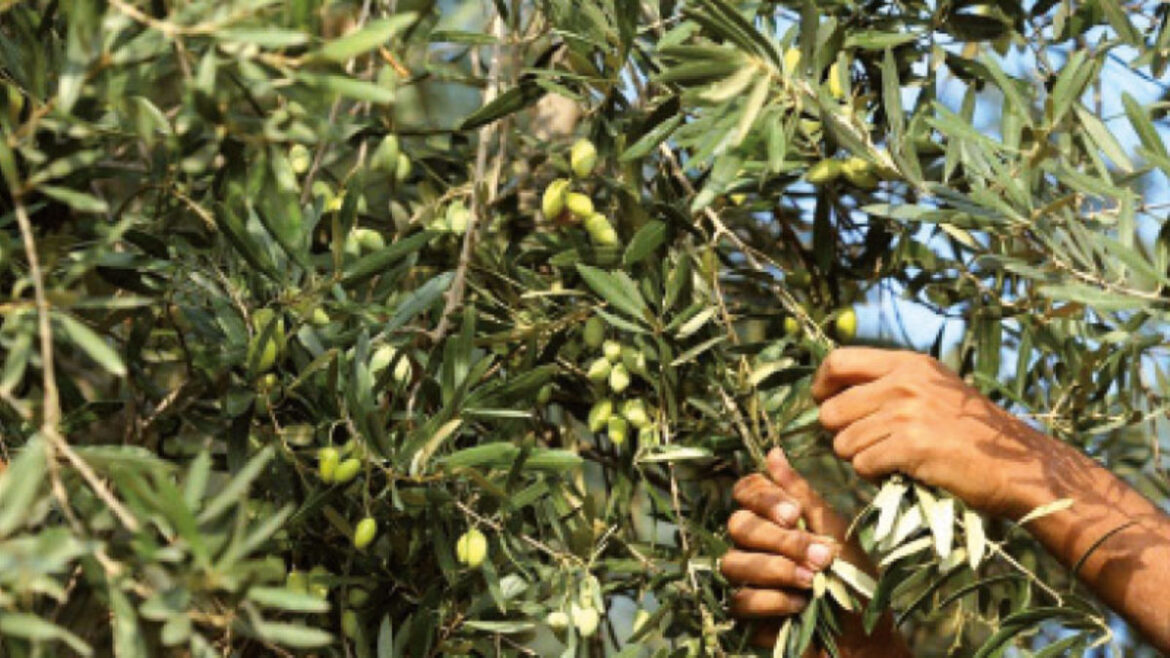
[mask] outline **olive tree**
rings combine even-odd
[[[908,346],[917,338],[993,399],[1095,457],[1163,505],[1168,494],[1160,454],[1167,399],[1162,325],[1170,305],[1163,195],[1170,157],[1159,131],[1170,34],[1165,5],[1101,0],[1002,2],[540,0],[536,2],[252,0],[0,0],[0,278],[8,292],[0,336],[0,653],[7,655],[604,655],[732,655],[753,651],[724,608],[728,589],[713,565],[725,549],[731,485],[777,444],[840,509],[857,515],[856,534],[885,566],[878,580],[838,560],[775,652],[796,657],[812,644],[831,652],[841,613],[854,609],[870,624],[888,610],[922,651],[991,655],[1014,643],[1020,655],[1082,653],[1103,642],[1140,649],[1017,524],[983,518],[944,494],[899,477],[874,488],[834,459],[807,390],[815,366],[839,341]],[[882,331],[911,311],[947,320],[926,337]]]

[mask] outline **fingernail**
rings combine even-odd
[[[805,587],[811,587],[813,582],[814,576],[813,572],[803,567],[797,567],[795,571],[795,576],[799,585]]]
[[[809,563],[816,567],[821,568],[828,566],[832,558],[832,549],[826,545],[814,543],[810,545],[807,551],[807,558]]]
[[[799,516],[799,509],[793,504],[789,502],[781,502],[776,505],[775,510],[775,514],[783,523],[792,524],[798,520]]]

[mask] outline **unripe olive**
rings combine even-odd
[[[872,166],[866,159],[854,156],[846,160],[841,166],[841,171],[852,184],[863,189],[872,189],[877,186],[878,180],[873,171]]]
[[[835,332],[839,341],[843,343],[849,343],[856,337],[857,327],[857,318],[855,310],[851,307],[842,311],[837,317],[835,321]]]
[[[390,363],[395,361],[397,349],[390,345],[382,345],[377,348],[371,356],[369,364],[369,372],[376,379]],[[408,358],[402,357],[397,360],[393,373],[393,380],[399,384],[409,383],[413,375],[413,368]]]
[[[359,521],[355,527],[353,538],[353,546],[359,550],[362,550],[370,544],[376,536],[377,532],[377,524],[374,518],[366,517]]]
[[[546,624],[553,630],[559,632],[565,630],[568,626],[570,621],[568,615],[562,611],[553,611],[548,614],[546,618]]]
[[[371,165],[373,169],[390,172],[396,172],[399,161],[399,141],[397,136],[393,134],[388,134],[381,142],[376,149],[371,159]]]
[[[843,99],[845,95],[844,85],[841,76],[842,72],[838,63],[833,63],[829,70],[828,77],[828,87],[830,95],[837,99]]]
[[[802,133],[810,137],[821,131],[822,125],[819,121],[811,119],[801,119],[798,124]]]
[[[348,589],[347,596],[347,602],[350,607],[355,608],[359,608],[363,607],[368,603],[370,596],[368,591],[360,587],[352,586]]]
[[[783,58],[783,66],[785,71],[790,75],[796,72],[801,60],[802,56],[800,49],[795,47],[790,47],[785,52]]]
[[[807,288],[811,282],[811,276],[807,270],[797,270],[787,273],[785,280],[790,286],[797,288]]]
[[[560,216],[565,208],[570,181],[566,179],[556,179],[547,186],[542,197],[542,213],[546,219],[554,219]]]
[[[551,399],[553,388],[552,384],[546,384],[538,391],[537,398],[537,403],[542,406],[547,405]]]
[[[587,377],[592,381],[596,383],[606,382],[610,375],[612,368],[612,364],[606,358],[598,358],[592,362],[587,372]]]
[[[254,367],[254,371],[260,373],[270,370],[277,361],[286,344],[286,339],[283,319],[270,308],[257,309],[252,315],[253,336],[249,343],[247,354],[247,362],[250,367]]]
[[[623,364],[619,363],[612,366],[609,376],[609,386],[612,391],[619,394],[628,388],[631,382],[631,378],[629,372]]]
[[[345,484],[353,480],[360,472],[362,468],[362,461],[356,458],[348,458],[336,466],[333,478],[333,482],[337,484]]]
[[[574,603],[571,606],[571,612],[573,623],[581,637],[591,637],[596,631],[600,622],[600,616],[597,610],[591,607],[583,607]]]
[[[565,204],[572,215],[579,219],[584,219],[590,217],[594,212],[594,205],[590,197],[581,193],[571,192],[566,195]]]
[[[318,473],[321,480],[326,483],[333,483],[340,458],[337,449],[332,447],[323,447],[318,452]]]
[[[256,390],[259,395],[266,396],[276,390],[279,384],[279,379],[274,373],[267,373],[258,379],[256,383]]]
[[[308,580],[306,574],[300,571],[292,570],[287,573],[285,583],[285,587],[290,590],[299,593],[308,593]]]
[[[449,206],[446,215],[447,223],[450,231],[457,235],[461,235],[465,233],[470,222],[470,211],[461,203],[456,202]]]
[[[614,340],[605,340],[602,346],[604,356],[611,362],[616,363],[621,360],[622,352],[622,347],[620,343]]]
[[[644,402],[640,399],[628,400],[623,406],[622,413],[631,425],[640,430],[645,428],[651,424],[651,420],[646,410]]]
[[[841,175],[841,164],[837,159],[829,158],[820,161],[812,166],[806,173],[806,180],[814,184],[824,184],[833,181]]]
[[[471,568],[475,568],[481,565],[487,555],[487,540],[483,533],[476,528],[472,528],[459,537],[456,543],[456,557],[460,563]]]
[[[641,446],[654,446],[659,444],[659,437],[657,431],[653,425],[649,425],[638,430],[638,441]]]
[[[588,348],[595,349],[602,345],[605,337],[606,327],[604,322],[599,316],[592,316],[586,321],[583,332],[584,342]]]
[[[310,323],[316,326],[325,326],[331,323],[331,319],[328,313],[324,308],[316,307],[312,312],[310,318]]]
[[[638,374],[644,374],[646,370],[646,358],[643,352],[632,346],[627,345],[622,347],[621,360],[628,371]]]
[[[584,227],[594,243],[600,246],[613,246],[619,244],[619,238],[616,231],[605,216],[599,213],[592,213],[585,218],[584,223]]]
[[[294,144],[289,150],[288,157],[292,170],[299,175],[305,173],[310,167],[312,158],[308,148],[301,144]]]
[[[312,568],[309,573],[308,582],[308,593],[320,599],[328,598],[329,586],[327,580],[332,574],[324,567],[319,565]]]
[[[356,639],[359,631],[359,622],[357,614],[354,610],[348,608],[342,611],[341,622],[341,627],[344,635],[352,639]]]
[[[788,316],[784,318],[783,324],[785,335],[792,337],[799,335],[801,327],[797,319],[793,316]]]
[[[597,161],[597,151],[595,146],[590,140],[582,138],[577,141],[572,147],[570,153],[570,162],[571,168],[575,176],[583,178],[592,173]]]
[[[386,244],[383,236],[378,232],[372,229],[364,228],[354,228],[353,233],[358,244],[363,252],[371,252],[380,250],[385,248]]]
[[[625,443],[628,435],[628,424],[625,418],[617,415],[612,415],[607,422],[607,433],[610,439],[616,446],[620,446]]]
[[[613,404],[611,399],[603,399],[596,402],[591,409],[588,416],[588,426],[592,432],[599,432],[606,427],[607,423],[613,412]]]
[[[395,178],[398,183],[403,183],[409,178],[412,171],[412,163],[409,157],[404,153],[400,152],[397,157],[397,163],[395,169]]]

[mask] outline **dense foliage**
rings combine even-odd
[[[806,385],[832,340],[853,338],[856,306],[895,299],[961,322],[956,344],[939,332],[932,348],[993,398],[1095,456],[1158,501],[1167,498],[1158,440],[1167,408],[1163,338],[1170,254],[1156,195],[1170,170],[1170,155],[1154,123],[1165,108],[1129,94],[1102,72],[1164,80],[1170,39],[1166,8],[1108,0],[1013,2],[783,2],[570,0],[495,3],[289,0],[0,0],[0,280],[7,291],[0,344],[0,655],[375,655],[528,654],[719,655],[749,651],[723,609],[727,590],[712,565],[723,550],[731,484],[776,443],[839,505],[862,516],[861,535],[890,565],[876,585],[839,562],[816,603],[790,629],[791,646],[831,640],[839,606],[893,609],[921,652],[993,653],[1008,644],[1074,653],[1102,640],[1134,647],[1016,525],[986,522],[948,498],[896,480],[876,494],[828,455]]]

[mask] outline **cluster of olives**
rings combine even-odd
[[[568,602],[567,609],[555,610],[547,614],[545,621],[550,629],[557,633],[564,633],[571,625],[581,637],[587,638],[592,636],[598,629],[601,619],[601,611],[597,608],[600,601],[599,590],[599,585],[593,575],[587,575],[582,581],[577,595]]]
[[[552,221],[582,224],[594,245],[606,247],[616,246],[620,241],[615,229],[605,215],[597,211],[590,196],[584,192],[574,191],[572,181],[564,178],[558,178],[550,183],[543,192],[541,208],[545,218]],[[576,179],[585,179],[595,170],[598,156],[596,148],[593,143],[586,139],[580,139],[572,147],[570,153],[570,167]]]
[[[620,395],[628,389],[635,375],[645,377],[647,373],[647,362],[645,354],[636,348],[606,338],[606,325],[600,317],[594,316],[585,323],[583,334],[584,343],[587,348],[600,351],[601,355],[592,361],[586,371],[587,378],[613,395]],[[627,440],[631,426],[637,431],[640,445],[656,444],[657,438],[651,411],[641,398],[628,399],[616,406],[613,398],[603,393],[591,408],[587,420],[590,431],[597,433],[605,431],[612,443],[619,448]]]
[[[327,599],[330,593],[333,574],[324,567],[319,565],[314,567],[307,573],[295,570],[288,571],[284,587],[299,594],[307,594],[322,600]],[[347,589],[343,608],[341,614],[341,627],[344,634],[352,639],[357,639],[359,620],[357,610],[367,605],[370,599],[370,594],[366,589],[351,585]]]

